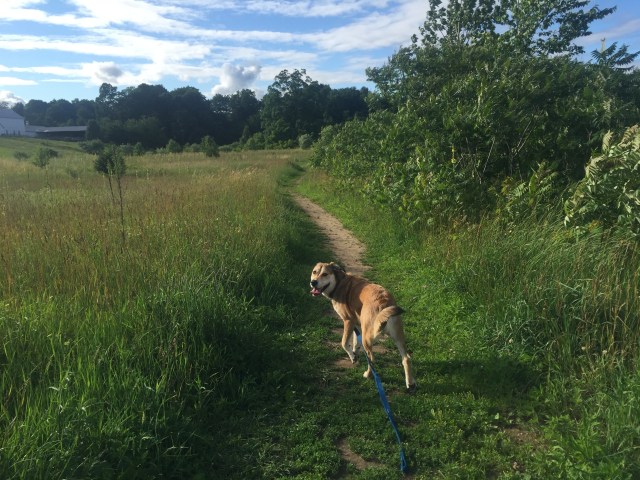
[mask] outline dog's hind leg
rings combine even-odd
[[[360,349],[360,342],[358,341],[358,337],[354,329],[352,336],[352,348],[356,359]]]
[[[354,323],[351,321],[343,320],[344,325],[343,328],[343,334],[341,344],[343,348],[348,355],[352,363],[356,362],[355,350],[354,345],[349,343],[350,338],[351,336],[352,343],[355,339],[355,347],[357,347],[357,338],[354,331]]]
[[[404,334],[403,327],[400,321],[399,317],[393,316],[389,318],[389,319],[385,328],[385,332],[392,338],[398,349],[401,357],[404,370],[406,387],[409,390],[413,390],[416,386],[416,382],[412,372],[411,358],[407,351]]]
[[[374,337],[373,333],[368,330],[370,329],[365,330],[363,326],[363,330],[361,335],[363,348],[369,360],[367,363],[367,368],[363,375],[364,378],[370,378],[372,373],[371,366],[374,361],[373,347]]]

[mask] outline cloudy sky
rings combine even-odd
[[[429,0],[41,0],[0,0],[0,101],[14,101],[97,98],[99,86],[104,82],[123,88],[143,83],[163,85],[169,90],[188,85],[198,88],[208,97],[216,93],[228,94],[243,88],[254,89],[260,96],[281,70],[305,69],[313,79],[336,88],[366,85],[365,67],[382,65],[402,44],[407,44],[425,18]],[[640,0],[603,0],[596,2],[600,7],[619,6],[616,14],[592,25],[593,35],[580,41],[588,52],[599,47],[601,38],[628,44],[632,51],[640,50]]]

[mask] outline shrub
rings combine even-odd
[[[15,151],[13,155],[15,159],[19,160],[17,161],[22,161],[26,160],[31,156],[27,153],[22,151]]]
[[[300,148],[305,149],[310,149],[313,143],[313,136],[309,134],[303,134],[298,137],[298,143]]]
[[[207,157],[219,157],[219,148],[213,137],[208,135],[203,137],[201,143],[201,148]]]
[[[549,211],[550,206],[558,203],[559,175],[554,165],[550,165],[544,160],[526,181],[517,182],[511,177],[506,178],[502,183],[501,195],[503,200],[497,210],[499,218],[509,224],[529,218],[533,215],[536,220],[541,220]]]
[[[170,139],[167,144],[166,146],[166,150],[170,153],[180,153],[182,152],[182,148],[180,144],[175,140],[174,139]]]
[[[94,139],[96,140],[91,140],[83,142],[80,142],[79,146],[84,152],[97,155],[104,149],[104,143],[100,140]]]
[[[619,141],[615,142],[611,131],[604,136],[601,155],[592,157],[586,167],[584,179],[579,182],[572,197],[565,204],[565,225],[573,227],[579,232],[600,228],[607,230],[618,229],[636,236],[640,235],[640,126],[636,125],[627,129]]]
[[[264,134],[260,132],[254,134],[248,138],[244,145],[244,149],[249,150],[264,150],[266,147],[266,140]]]
[[[125,174],[126,170],[126,166],[123,153],[120,148],[114,145],[110,145],[105,148],[97,157],[94,163],[94,167],[97,172],[110,176],[121,176]]]
[[[141,156],[145,154],[145,149],[141,142],[137,142],[133,147],[133,155],[137,156]]]

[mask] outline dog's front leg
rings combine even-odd
[[[353,364],[356,362],[356,358],[353,346],[349,343],[351,339],[354,334],[354,323],[351,321],[343,319],[343,335],[341,345],[348,355]]]

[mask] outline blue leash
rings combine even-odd
[[[405,454],[400,434],[388,401],[380,378],[374,368],[365,350],[365,355],[368,364],[373,374],[380,400],[396,436],[400,451],[400,470],[405,474],[408,470],[408,465],[405,456]],[[362,346],[362,340],[360,331],[356,328],[354,328],[358,341]]]

